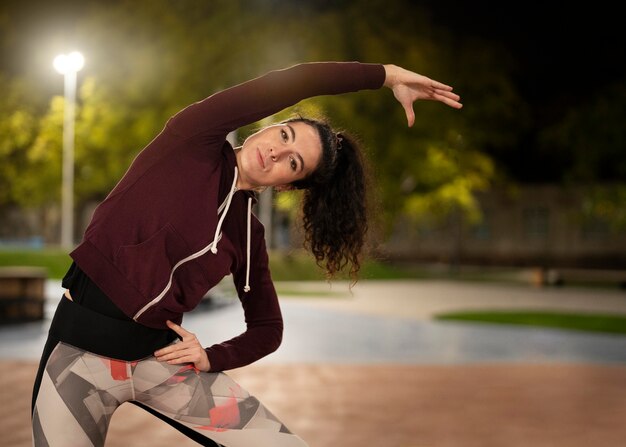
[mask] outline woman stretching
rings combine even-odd
[[[406,113],[409,126],[414,122],[413,102],[419,99],[436,100],[455,108],[462,107],[451,87],[393,65],[327,62],[303,64],[268,74],[220,92],[191,105],[169,119],[161,133],[139,153],[124,176],[96,210],[80,244],[69,254],[74,260],[62,282],[66,290],[54,315],[34,386],[32,409],[33,440],[35,446],[103,446],[111,417],[118,406],[127,401],[145,409],[203,445],[288,447],[307,445],[222,371],[247,365],[275,351],[281,343],[283,326],[279,305],[270,274],[263,226],[251,212],[256,190],[266,187],[305,189],[303,204],[305,239],[318,262],[332,275],[348,263],[352,274],[356,274],[365,233],[365,189],[360,152],[348,136],[335,133],[327,124],[300,118],[267,127],[247,138],[236,150],[225,140],[229,132],[269,116],[308,97],[390,87]],[[195,308],[205,293],[230,273],[245,313],[246,332],[230,340],[204,348],[194,335],[180,326],[183,314]]]

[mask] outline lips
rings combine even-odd
[[[262,169],[265,169],[265,163],[261,153],[260,149],[257,148],[257,158],[260,165]]]

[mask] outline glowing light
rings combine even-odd
[[[68,250],[73,247],[74,181],[74,141],[75,135],[74,128],[77,73],[84,65],[84,58],[81,53],[75,51],[68,54],[61,54],[54,59],[53,66],[64,78],[64,110],[63,143],[62,186],[61,225],[61,245]]]
[[[84,65],[84,56],[79,52],[75,51],[68,54],[63,54],[59,55],[54,59],[53,63],[54,67],[59,73],[63,74],[80,71]]]

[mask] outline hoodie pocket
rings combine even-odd
[[[185,256],[186,243],[169,222],[147,239],[139,244],[121,246],[117,251],[116,258],[118,266],[126,277],[146,298],[151,299],[158,295],[168,284],[171,272],[174,265]]]

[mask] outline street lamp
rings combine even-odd
[[[62,196],[61,246],[67,249],[73,248],[73,194],[74,172],[74,127],[76,84],[77,72],[84,66],[84,58],[81,53],[75,51],[67,55],[63,54],[56,57],[53,63],[54,67],[59,73],[64,75],[64,115],[63,140]]]

